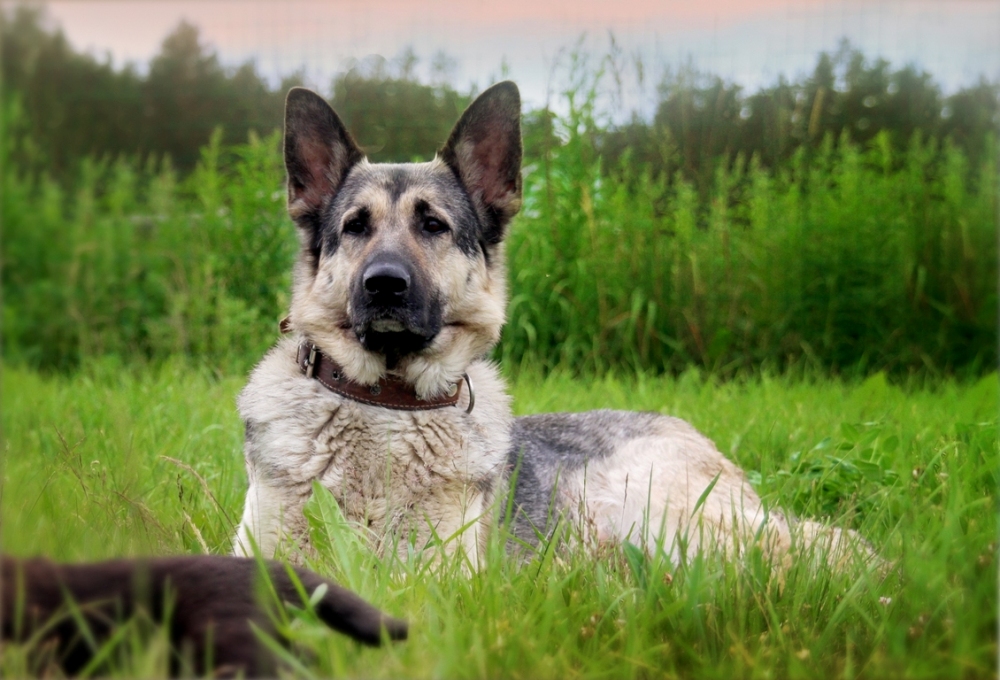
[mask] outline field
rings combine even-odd
[[[366,677],[677,678],[865,677],[982,678],[995,676],[997,615],[996,560],[998,471],[996,374],[973,381],[929,380],[895,384],[880,373],[854,382],[815,376],[767,376],[720,382],[689,369],[676,378],[639,375],[582,380],[557,371],[544,375],[524,369],[511,379],[517,413],[609,407],[655,410],[687,418],[744,468],[768,503],[860,530],[895,566],[884,580],[865,572],[832,573],[822,565],[797,564],[779,580],[753,551],[738,563],[707,555],[676,566],[626,547],[597,556],[553,546],[524,565],[505,560],[495,539],[486,569],[469,577],[453,560],[434,567],[420,555],[382,561],[369,553],[326,503],[313,504],[313,534],[323,548],[314,568],[331,575],[385,609],[411,621],[411,640],[382,650],[364,650],[302,618],[290,624],[296,643],[314,654],[301,654],[296,675]],[[94,360],[72,375],[46,375],[11,365],[3,371],[4,470],[0,546],[7,553],[77,560],[133,555],[227,551],[245,486],[241,452],[242,429],[233,404],[244,377],[200,369],[175,359],[147,368],[125,367],[116,360]],[[128,677],[163,673],[163,645],[123,645],[112,652],[111,674]],[[8,677],[31,673],[24,647],[7,647],[0,659],[0,673]]]
[[[769,506],[861,531],[891,566],[884,578],[857,568],[834,574],[820,558],[777,573],[752,549],[735,561],[707,553],[675,565],[627,544],[595,554],[554,542],[525,564],[504,558],[502,534],[493,535],[486,568],[472,575],[456,560],[433,561],[435,549],[384,559],[372,554],[324,496],[309,505],[316,568],[412,624],[409,642],[369,651],[320,628],[307,612],[286,625],[300,652],[287,658],[296,676],[584,678],[978,678],[995,677],[997,662],[998,416],[997,351],[997,144],[995,122],[996,86],[987,83],[943,101],[934,83],[877,62],[842,73],[847,88],[824,89],[814,77],[745,97],[717,80],[666,83],[656,118],[622,126],[605,110],[614,61],[587,62],[572,56],[560,106],[524,112],[524,204],[507,237],[509,320],[494,355],[508,373],[517,413],[604,408],[649,409],[689,419],[742,467]],[[21,97],[8,96],[0,109],[0,179],[3,433],[0,550],[78,561],[138,554],[227,553],[246,487],[235,398],[249,369],[275,339],[277,321],[288,311],[291,267],[299,242],[286,212],[279,133],[267,125],[238,145],[223,127],[173,162],[169,153],[79,152],[59,167],[38,150],[66,146],[42,134]],[[164,674],[165,646],[135,630],[123,635],[100,671],[125,678]],[[409,91],[431,104],[418,128],[458,106],[457,92],[398,79],[361,78],[351,86],[384,95]],[[0,675],[34,675],[29,644],[0,651]],[[917,83],[928,93],[930,117],[918,125],[908,88]],[[354,111],[386,113],[391,98]],[[397,159],[431,153],[436,140]],[[397,105],[410,125],[414,107]]]

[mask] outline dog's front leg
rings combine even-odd
[[[483,493],[476,488],[464,485],[460,488],[442,489],[432,497],[424,500],[422,504],[425,511],[424,522],[427,528],[418,534],[418,545],[426,546],[439,542],[441,554],[431,557],[435,560],[439,557],[451,556],[458,552],[463,554],[471,571],[477,571],[481,568],[487,535],[487,505]]]
[[[253,556],[255,547],[264,558],[273,558],[286,542],[293,537],[306,534],[306,522],[303,512],[304,505],[309,495],[302,496],[296,493],[294,488],[272,486],[258,480],[252,480],[247,493],[244,512],[233,542],[232,554],[239,556]],[[294,562],[295,555],[290,555]]]

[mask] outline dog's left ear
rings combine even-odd
[[[513,82],[506,81],[494,85],[481,94],[467,109],[453,129],[446,144],[439,152],[439,157],[453,169],[467,190],[484,224],[484,241],[489,244],[499,243],[505,235],[505,227],[521,207],[522,187],[520,171],[522,152],[520,125],[521,104],[518,88]]]

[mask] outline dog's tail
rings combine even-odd
[[[406,621],[389,616],[354,593],[310,571],[294,567],[295,573],[307,594],[312,594],[323,585],[327,590],[314,606],[317,615],[331,628],[368,645],[379,646],[386,637],[391,640],[406,640],[408,633],[408,625]],[[299,600],[299,591],[292,582],[283,565],[277,565],[272,572],[273,582],[281,599],[293,602]]]

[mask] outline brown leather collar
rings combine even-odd
[[[457,405],[461,394],[462,381],[452,384],[447,393],[439,397],[425,400],[418,397],[412,385],[395,376],[384,376],[374,385],[362,385],[347,378],[341,366],[324,354],[314,344],[304,341],[298,347],[297,364],[306,377],[315,379],[331,391],[349,399],[370,405],[396,410],[428,410]],[[475,403],[474,393],[470,379],[465,375],[462,379],[469,385],[469,405],[465,412],[471,413]],[[283,319],[280,326],[283,333],[290,332],[290,325],[287,319]]]

